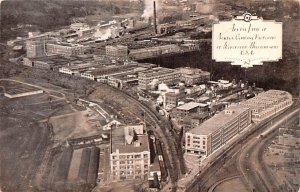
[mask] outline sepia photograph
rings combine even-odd
[[[0,192],[300,192],[300,0],[0,0]]]

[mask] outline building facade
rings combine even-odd
[[[146,135],[137,136],[136,140],[133,139],[129,145],[126,138],[126,145],[114,145],[112,153],[110,154],[111,176],[113,180],[147,180],[149,175],[150,163],[150,154],[148,136]]]
[[[169,92],[164,95],[164,99],[163,104],[164,104],[164,108],[171,108],[169,109],[176,107],[177,107],[178,103],[179,100],[184,98],[185,96],[185,92],[179,91],[181,92],[177,93]]]
[[[147,89],[149,85],[149,84],[153,82],[153,80],[157,80],[160,83],[164,83],[168,85],[174,84],[179,82],[180,76],[180,75],[176,70],[172,69],[165,68],[161,67],[157,67],[143,72],[141,72],[138,74],[139,84],[139,88],[143,89]]]
[[[76,44],[66,43],[50,42],[46,44],[46,49],[48,54],[56,54],[69,56],[74,55],[80,55],[84,54],[84,52],[87,48],[87,47],[82,45]]]
[[[192,85],[208,81],[210,78],[210,73],[205,71],[200,70],[202,69],[190,68],[180,68],[178,69],[181,76],[180,78],[182,82],[183,82],[187,85]]]
[[[190,115],[190,114],[195,113],[200,113],[202,112],[201,108],[204,104],[194,102],[190,102],[185,104],[184,104],[173,109],[170,115],[171,118],[175,118],[178,122],[182,122],[183,118]]]
[[[127,60],[128,52],[128,47],[126,46],[120,45],[112,46],[108,45],[110,46],[106,46],[106,56],[112,59],[121,60]]]
[[[68,56],[77,55],[83,55],[88,46],[84,46],[79,44],[74,44],[62,42],[57,42],[56,40],[50,39],[37,39],[39,40],[34,40],[26,41],[26,53],[28,58],[33,58],[45,56],[54,55],[63,55]]]
[[[45,56],[46,55],[45,44],[45,40],[35,40],[33,41],[26,41],[26,53],[28,58],[32,58]]]
[[[203,156],[208,156],[224,145],[227,142],[246,128],[251,124],[251,113],[250,109],[239,105],[235,106],[232,105],[223,111],[217,114],[200,125],[195,128],[190,130],[186,132],[185,137],[185,153],[195,155],[202,157]]]
[[[129,58],[132,60],[138,60],[155,57],[162,55],[169,54],[180,53],[181,51],[180,47],[178,45],[172,44],[171,45],[167,45],[157,46],[153,47],[145,48],[130,50],[129,54]]]

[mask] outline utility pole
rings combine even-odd
[[[112,154],[112,131],[113,125],[111,125],[110,132],[110,154]]]
[[[144,128],[147,133],[146,122],[146,114],[145,110],[143,110],[144,122]]]

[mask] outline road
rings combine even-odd
[[[293,122],[297,118],[299,114],[299,110],[295,110],[283,118],[279,121],[272,123],[268,129],[272,132],[266,131],[264,132],[270,132],[263,137],[254,137],[249,141],[244,149],[240,154],[238,163],[241,172],[247,184],[250,191],[269,192],[281,191],[278,183],[263,161],[262,157],[264,152],[268,145],[274,138],[278,132],[278,128],[287,122]]]
[[[214,158],[213,158],[202,167],[199,172],[189,184],[185,187],[184,191],[188,192],[201,191],[207,191],[207,187],[206,185],[212,176],[213,177],[216,172],[228,161],[236,160],[233,157],[239,152],[244,150],[243,146],[247,146],[251,139],[255,138],[267,129],[270,128],[269,123],[271,120],[274,124],[284,118],[295,110],[299,111],[299,102],[295,103],[289,108],[282,112],[276,116],[268,119],[257,124],[253,127],[242,137],[241,137],[236,141],[228,148],[220,153]],[[295,117],[299,114],[295,113]]]

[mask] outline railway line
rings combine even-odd
[[[125,92],[123,92],[116,88],[112,87],[110,88],[119,92],[123,95],[125,99],[131,102],[135,105],[139,107],[146,117],[145,118],[141,115],[138,115],[140,119],[144,118],[148,127],[150,127],[154,134],[160,141],[163,147],[162,146],[164,157],[165,163],[171,182],[171,187],[170,187],[172,191],[176,191],[177,186],[176,183],[179,178],[185,167],[183,158],[181,150],[179,150],[176,141],[175,134],[172,130],[170,124],[163,119],[157,114],[148,106],[138,101],[134,98]]]
[[[248,131],[246,135],[242,138],[240,138],[236,141],[229,147],[221,152],[220,151],[220,155],[203,167],[195,178],[188,184],[184,190],[184,191],[188,192],[203,191],[207,191],[208,189],[206,185],[206,183],[209,179],[216,171],[222,167],[225,162],[231,159],[234,154],[239,153],[248,142],[254,137],[261,134],[265,129],[269,128],[269,122],[272,121],[278,121],[283,118],[292,111],[299,110],[299,103],[295,102],[291,107],[283,111],[279,114],[278,113],[275,117],[269,118],[259,123],[252,129]]]

